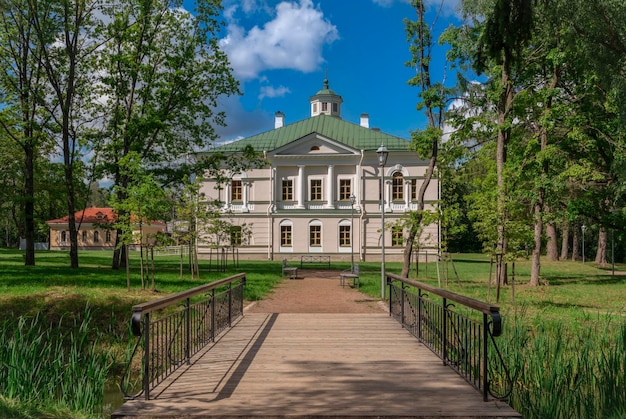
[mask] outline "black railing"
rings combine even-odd
[[[389,294],[390,314],[421,342],[442,359],[444,364],[452,368],[469,383],[482,393],[484,402],[488,400],[488,394],[500,400],[507,400],[512,390],[512,382],[494,339],[501,334],[501,317],[499,313],[499,307],[419,282],[410,280],[390,273],[386,273]]]
[[[122,379],[121,388],[126,399],[135,399],[142,395],[149,401],[151,391],[184,364],[190,364],[190,358],[211,342],[237,318],[243,315],[243,294],[246,278],[242,273],[157,300],[133,306],[131,325],[133,335],[137,337],[137,342]],[[128,388],[134,385],[131,377],[133,360],[142,352],[141,389],[134,395]]]

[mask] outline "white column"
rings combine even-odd
[[[299,165],[298,168],[298,183],[297,192],[298,208],[305,208],[304,203],[305,180],[304,170],[305,166],[303,165]]]
[[[277,172],[275,167],[272,167],[270,177],[271,186],[270,207],[269,205],[270,212],[275,212],[277,209],[278,194],[277,189]],[[272,242],[271,240],[269,245],[267,246],[271,246]],[[269,249],[268,254],[269,256]]]
[[[361,196],[361,186],[360,179],[361,165],[356,165],[356,172],[354,178],[354,185],[353,183],[354,190],[354,195],[356,198],[355,209],[359,209],[360,208]]]
[[[325,205],[329,208],[334,208],[334,187],[335,183],[334,174],[334,166],[332,165],[328,165],[327,182],[327,205]]]
[[[246,180],[242,180],[243,196],[243,203],[242,212],[249,212],[248,203],[248,196],[250,184],[250,182]]]
[[[226,182],[225,188],[224,189],[225,195],[224,199],[225,203],[225,207],[227,208],[231,207],[230,206],[231,199],[230,201],[231,196],[231,192],[232,184],[231,185],[232,179],[230,182]]]
[[[405,211],[409,211],[410,209],[411,186],[411,180],[409,179],[405,179],[404,186],[405,206]]]

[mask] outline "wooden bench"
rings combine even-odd
[[[290,279],[296,279],[297,275],[298,267],[291,267],[287,265],[287,260],[283,258],[282,267],[282,277],[289,276]]]
[[[301,256],[301,261],[300,268],[302,269],[305,264],[315,264],[317,265],[322,264],[326,265],[327,269],[330,269],[330,256],[324,255],[305,255]]]
[[[360,287],[360,268],[358,264],[355,263],[353,271],[349,270],[343,271],[340,275],[340,283],[343,288],[347,281],[351,279],[353,282],[352,287]]]

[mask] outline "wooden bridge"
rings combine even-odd
[[[295,312],[263,312],[262,305],[253,312],[246,312],[232,328],[223,333],[182,367],[151,391],[151,400],[136,399],[128,401],[113,414],[113,418],[144,418],[273,417],[317,418],[378,417],[428,418],[441,417],[474,418],[521,418],[520,414],[503,402],[495,400],[483,401],[482,395],[422,344],[386,312],[378,311],[345,313]],[[339,297],[362,301],[364,296],[354,289],[341,288],[338,278],[312,278],[286,283],[285,288],[302,289],[308,281],[318,287],[326,287]]]

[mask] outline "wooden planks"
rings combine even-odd
[[[132,417],[400,417],[517,418],[522,417],[507,405],[496,401],[483,402],[480,394],[424,347],[387,314],[303,314],[293,313],[273,314],[249,313],[232,329],[223,335],[216,344],[196,357],[189,368],[153,393],[157,399],[129,401],[112,414],[113,418]]]

